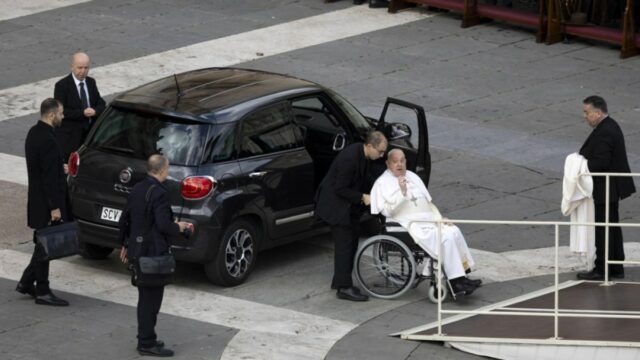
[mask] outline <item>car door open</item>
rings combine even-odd
[[[424,109],[420,106],[401,100],[393,98],[387,98],[376,129],[384,133],[389,142],[389,149],[394,148],[402,149],[405,153],[407,160],[407,168],[417,173],[428,187],[431,168],[431,159],[429,151],[428,132],[428,128]]]

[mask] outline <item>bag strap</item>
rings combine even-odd
[[[150,210],[149,209],[149,200],[153,191],[156,186],[156,184],[152,184],[148,189],[145,195],[145,201],[144,222],[144,226],[143,235],[144,235],[150,233],[151,231],[152,223],[148,222]],[[143,236],[143,240],[144,240],[144,236]]]

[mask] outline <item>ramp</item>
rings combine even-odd
[[[480,355],[501,359],[567,359],[578,358],[586,360],[607,358],[618,359],[640,359],[640,284],[625,282],[608,283],[581,281],[569,281],[559,284],[557,313],[555,309],[555,286],[547,288],[472,311],[454,311],[459,314],[442,320],[441,328],[437,322],[405,331],[399,334],[403,339],[429,341],[442,341],[460,350]],[[443,309],[442,313],[454,313]]]

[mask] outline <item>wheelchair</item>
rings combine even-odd
[[[450,297],[455,300],[456,296],[443,270],[442,288],[438,292],[437,266],[437,259],[432,257],[416,244],[408,232],[399,224],[385,221],[381,218],[381,233],[365,240],[357,250],[354,262],[354,267],[356,278],[362,289],[370,296],[383,299],[394,299],[401,296],[410,289],[415,288],[423,281],[429,280],[428,300],[436,304],[441,296],[443,303]],[[424,276],[418,269],[420,265],[429,266],[429,276]]]

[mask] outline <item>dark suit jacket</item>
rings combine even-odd
[[[142,256],[155,256],[167,253],[169,244],[167,240],[167,236],[176,236],[180,234],[179,225],[174,222],[173,215],[168,198],[167,189],[155,178],[149,176],[133,187],[132,191],[129,195],[125,209],[120,219],[120,239],[124,246],[128,247],[128,255],[132,260]],[[141,235],[144,240],[141,244],[135,240]],[[149,193],[147,201],[147,192],[152,185],[156,185]]]
[[[83,109],[78,89],[73,78],[72,73],[55,83],[54,98],[60,101],[64,108],[64,117],[61,127],[56,130],[56,134],[60,145],[62,149],[65,161],[70,153],[78,149],[84,139],[83,137],[89,129],[90,120],[94,122],[104,110],[106,105],[97,88],[95,80],[90,77],[86,77],[85,81],[85,85],[89,95],[89,106],[96,111],[96,116],[91,119],[84,116]]]
[[[365,156],[362,143],[354,143],[343,149],[333,161],[326,175],[319,186],[316,195],[316,207],[315,212],[316,216],[325,221],[331,225],[346,225],[350,224],[351,214],[355,214],[360,208],[362,194],[367,193],[370,187],[369,170],[369,161]]]
[[[25,143],[25,150],[28,178],[28,199],[27,210],[28,226],[35,229],[45,228],[51,219],[51,210],[60,209],[64,219],[68,221],[67,212],[67,195],[66,176],[64,172],[62,155],[55,137],[54,128],[42,121],[38,121],[28,132]]]
[[[594,173],[599,172],[630,173],[623,133],[617,122],[610,117],[606,117],[594,128],[580,150],[580,154],[587,158],[589,171]],[[616,202],[629,196],[636,191],[632,177],[612,177],[610,180],[610,202]],[[593,196],[595,204],[604,204],[606,201],[605,186],[606,182],[605,177],[598,176],[593,178],[594,185]]]

